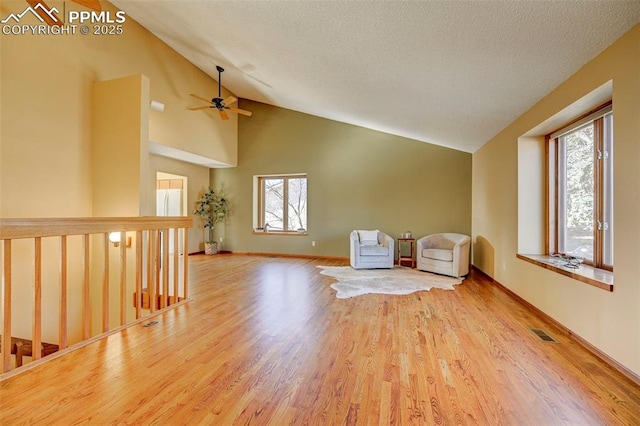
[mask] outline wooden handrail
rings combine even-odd
[[[138,217],[78,218],[35,218],[31,219],[15,218],[0,218],[0,240],[58,236],[106,233],[121,231],[160,230],[170,228],[191,228],[193,222],[191,218],[185,217],[166,217],[144,216]]]
[[[35,360],[44,355],[37,349],[43,346],[43,304],[50,303],[43,297],[43,271],[49,278],[53,271],[43,270],[43,257],[58,257],[59,307],[58,345],[46,344],[64,349],[69,345],[68,338],[69,298],[69,262],[68,237],[80,236],[82,244],[75,263],[82,269],[75,287],[82,291],[79,305],[73,318],[81,318],[78,328],[83,340],[92,339],[91,310],[102,310],[100,330],[104,333],[109,331],[109,322],[119,313],[117,324],[121,326],[143,317],[143,309],[149,314],[188,298],[188,228],[192,228],[193,220],[187,217],[111,217],[103,218],[0,218],[0,236],[2,251],[2,278],[4,282],[2,332],[3,338],[0,347],[0,374],[11,370],[11,355],[18,352],[11,342],[21,340],[12,337],[11,312],[32,309],[32,326],[30,340],[33,348],[31,356]],[[12,290],[33,287],[29,307],[12,306]],[[135,232],[135,274],[128,274],[127,247],[127,232]],[[25,239],[33,241],[31,259],[24,259],[24,250],[17,251],[23,254],[22,259],[12,250],[12,241]],[[18,282],[26,279],[13,276],[13,271],[19,270],[18,265],[32,265],[32,283]],[[120,234],[119,256],[110,256],[111,245],[109,234],[115,232]],[[135,318],[127,318],[127,293],[133,288],[135,301]],[[111,283],[109,271],[112,262],[119,262],[120,269],[118,285]],[[111,319],[109,305],[110,295],[118,293],[120,297],[117,313]],[[44,250],[43,238],[59,238],[59,250]],[[178,261],[180,250],[178,239],[181,234],[183,241],[183,264]],[[92,287],[92,279],[96,280],[100,273],[101,292]],[[169,247],[169,232],[174,235],[173,246]],[[128,275],[133,275],[133,287],[128,286]],[[170,248],[174,254],[173,262],[168,261]],[[146,286],[147,301],[143,295]],[[181,265],[183,269],[183,274],[178,273]]]

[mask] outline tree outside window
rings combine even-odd
[[[261,190],[260,214],[261,220],[260,226],[272,231],[295,232],[307,230],[307,180],[306,176],[294,175],[296,176],[268,177],[264,176],[259,178]]]
[[[550,253],[563,253],[584,258],[585,262],[599,268],[613,270],[613,117],[610,105],[581,120],[572,127],[567,127],[549,136],[549,170],[550,196],[549,247]]]
[[[594,151],[593,123],[561,138],[561,145],[565,159],[564,168],[565,173],[560,177],[566,182],[561,191],[563,204],[560,210],[564,217],[564,231],[561,238],[565,253],[582,257],[593,262],[594,224]]]

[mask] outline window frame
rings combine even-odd
[[[594,125],[594,155],[593,170],[594,176],[593,237],[593,261],[585,260],[585,264],[608,271],[613,271],[613,264],[604,264],[605,254],[604,249],[605,243],[604,231],[608,230],[613,234],[613,223],[610,229],[600,225],[606,223],[603,217],[607,213],[613,215],[613,183],[609,181],[609,191],[606,195],[607,187],[605,183],[605,161],[610,159],[609,166],[613,170],[613,132],[611,132],[610,139],[611,146],[608,152],[604,147],[605,137],[605,117],[609,115],[613,116],[612,102],[609,101],[550,134],[546,135],[546,162],[548,170],[546,174],[547,200],[547,231],[545,243],[546,254],[551,255],[559,251],[560,239],[559,235],[562,229],[560,221],[560,194],[567,191],[560,189],[561,179],[559,174],[561,158],[559,138],[574,132],[590,124]],[[606,211],[605,206],[606,200],[611,200],[611,211]],[[613,179],[613,173],[609,173],[608,179]],[[613,244],[611,244],[611,255],[613,258]],[[613,117],[610,124],[613,125]]]
[[[284,229],[286,227],[288,227],[288,186],[289,179],[305,179],[307,186],[307,197],[306,201],[308,205],[308,175],[304,173],[298,173],[296,174],[259,175],[255,176],[257,185],[257,200],[256,204],[257,210],[256,214],[257,220],[255,233],[264,234],[279,234],[308,235],[308,209],[307,214],[306,228],[304,231]],[[265,192],[266,190],[265,181],[271,179],[283,179],[283,229],[281,230],[265,230],[264,228],[266,223],[265,218]]]

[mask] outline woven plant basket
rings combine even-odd
[[[218,247],[217,242],[214,242],[210,243],[205,243],[205,254],[210,255],[216,255],[218,252]]]

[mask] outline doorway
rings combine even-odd
[[[156,216],[187,216],[187,189],[188,177],[161,172],[157,172],[156,199]],[[175,232],[172,228],[169,232],[169,245],[167,248],[170,254],[174,254],[173,250],[174,244]],[[184,238],[182,234],[178,232],[178,246],[180,251],[179,255],[182,255]]]

